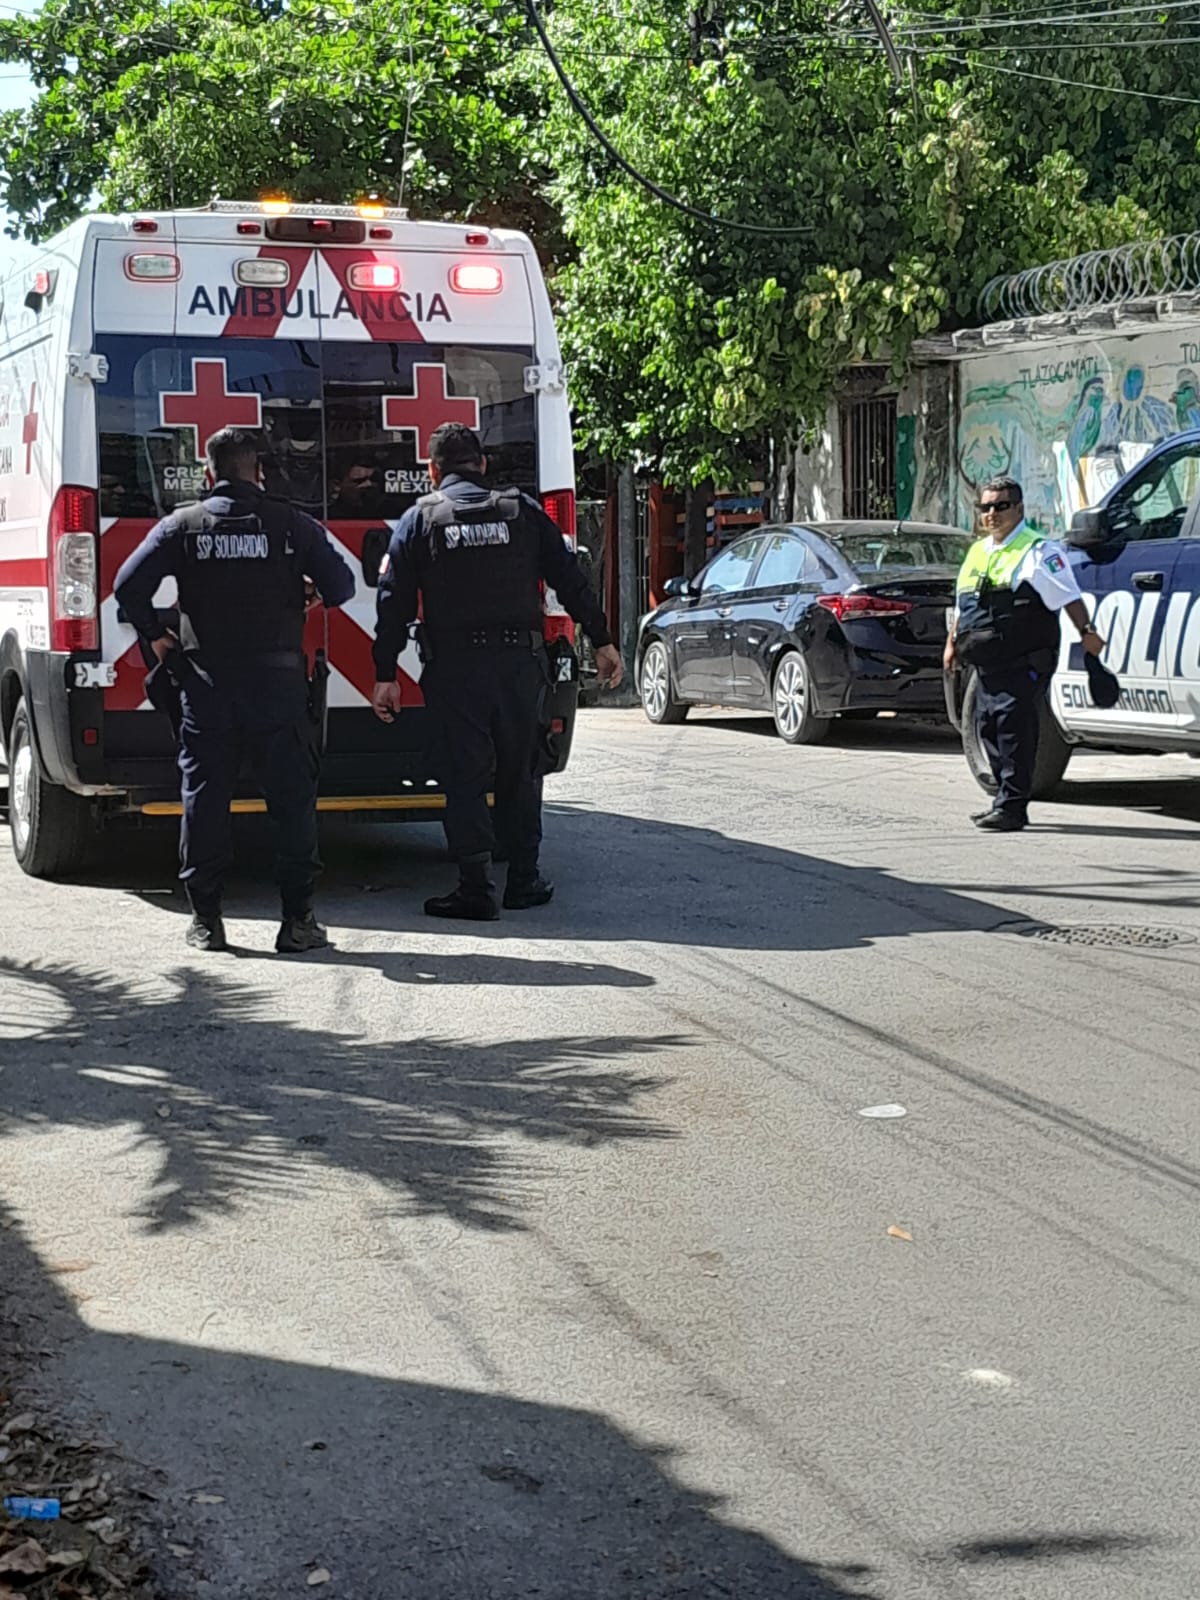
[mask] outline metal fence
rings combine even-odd
[[[841,423],[845,517],[855,519],[890,518],[897,514],[896,460],[897,440],[897,399],[892,395],[848,400],[840,407]]]

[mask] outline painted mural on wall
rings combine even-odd
[[[1029,521],[1051,534],[1062,534],[1076,509],[1094,503],[1157,443],[1200,424],[1200,324],[1176,332],[1162,331],[1096,341],[1066,340],[1057,348],[1020,349],[965,361],[960,366],[960,407],[956,454],[958,512],[961,525],[970,528],[977,489],[993,475],[1010,474],[1023,484]]]

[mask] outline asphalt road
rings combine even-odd
[[[418,903],[447,878],[437,829],[329,827],[322,909],[338,948],[306,959],[275,958],[265,834],[250,823],[228,909],[236,954],[204,958],[186,950],[169,835],[117,841],[86,887],[32,883],[0,849],[0,1180],[10,1243],[71,1315],[48,1385],[155,1477],[170,1600],[269,1600],[310,1591],[357,1600],[709,1600],[1142,1600],[1193,1600],[1200,1592],[1196,1493],[1200,1406],[1200,787],[1187,760],[1079,759],[1062,804],[1041,806],[1024,836],[979,836],[964,819],[978,801],[951,736],[884,722],[849,726],[824,748],[790,750],[754,722],[651,729],[636,711],[586,713],[570,772],[551,786],[546,859],[561,885],[553,906],[480,929],[428,925]],[[905,1117],[870,1120],[861,1111],[894,1101]],[[1132,930],[1152,930],[1153,946],[1109,943]]]

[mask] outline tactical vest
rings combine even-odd
[[[970,548],[957,581],[958,624],[956,634],[956,652],[963,663],[987,672],[1028,663],[1049,671],[1061,637],[1059,619],[1027,582],[1013,588],[1017,572],[1028,551],[1044,541],[1041,535],[1028,528],[999,547],[989,536],[979,540]]]
[[[476,629],[540,630],[542,623],[538,533],[523,512],[519,491],[513,488],[490,492],[486,500],[465,503],[437,490],[417,501],[423,523],[419,574],[425,626],[432,636]]]
[[[179,574],[180,638],[184,649],[197,652],[205,664],[217,665],[223,662],[302,649],[305,618],[304,577],[291,535],[294,514],[288,506],[259,495],[237,497],[220,494],[175,513],[175,520],[182,530],[183,557]],[[224,502],[228,509],[213,509]]]

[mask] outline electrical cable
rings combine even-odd
[[[546,31],[535,0],[525,0],[526,10],[548,59],[558,78],[573,108],[592,135],[618,167],[640,186],[671,208],[708,224],[760,236],[775,237],[794,237],[813,233],[812,227],[771,227],[724,218],[689,204],[660,186],[641,172],[619,152],[591,114],[565,70]]]
[[[1177,96],[1099,84],[1083,80],[1074,80],[1002,66],[998,64],[977,62],[973,63],[964,57],[947,54],[946,58],[969,68],[973,66],[979,70],[1051,83],[1064,87],[1080,88],[1099,93],[1126,96],[1149,100],[1195,106],[1200,106],[1200,99]]]

